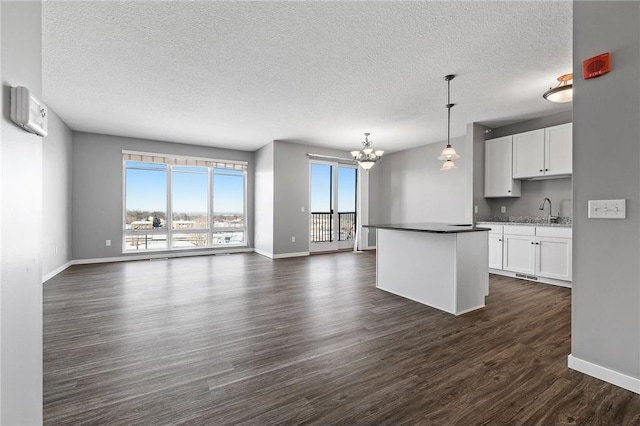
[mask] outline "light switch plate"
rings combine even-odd
[[[626,219],[626,199],[619,199],[617,200],[588,200],[588,218],[613,219]]]

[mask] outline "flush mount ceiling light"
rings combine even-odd
[[[444,77],[447,82],[448,88],[448,102],[446,106],[448,113],[448,125],[447,144],[445,148],[437,159],[445,162],[440,170],[446,171],[458,168],[456,167],[452,160],[456,160],[460,158],[460,157],[450,143],[450,113],[451,109],[455,104],[450,103],[450,81],[456,77],[452,74]]]
[[[376,162],[380,159],[384,152],[383,150],[377,150],[375,151],[371,148],[372,142],[368,140],[370,133],[364,133],[366,139],[362,142],[363,148],[359,151],[350,151],[353,158],[363,169],[368,170],[372,168]]]
[[[571,102],[573,98],[573,84],[572,86],[573,74],[571,73],[561,75],[561,76],[557,78],[558,82],[559,82],[557,86],[551,88],[543,94],[543,98],[549,101],[557,103],[562,103]]]

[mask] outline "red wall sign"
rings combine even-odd
[[[607,73],[611,70],[611,56],[610,52],[608,52],[588,59],[583,61],[583,79],[589,79],[597,77]]]

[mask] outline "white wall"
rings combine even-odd
[[[257,251],[268,256],[273,256],[274,220],[274,143],[272,142],[259,149],[255,154],[255,211],[254,244]]]
[[[572,357],[591,363],[595,370],[624,374],[634,379],[637,393],[640,388],[640,199],[640,2],[574,2],[574,36],[573,67],[578,73],[584,60],[610,50],[612,57],[612,71],[598,78],[588,80],[574,79],[573,164],[573,261],[574,281],[572,295]],[[627,218],[623,220],[588,219],[587,212],[588,200],[626,198]]]
[[[461,224],[472,223],[473,181],[473,153],[471,141],[464,136],[450,140],[452,145],[462,158],[455,161],[457,169],[445,172],[439,170],[443,162],[437,159],[447,142],[427,145],[394,153],[384,157],[371,174],[370,190],[372,202],[370,214],[371,223],[395,223],[440,222]]]
[[[1,14],[1,37],[2,117],[1,130],[2,147],[0,181],[2,200],[1,210],[0,279],[0,423],[4,425],[35,425],[42,423],[42,184],[42,138],[26,132],[10,121],[10,86],[27,86],[35,94],[41,98],[41,2],[0,2]]]
[[[42,174],[43,194],[43,212],[42,216],[43,236],[42,246],[43,260],[42,267],[43,281],[72,260],[72,133],[66,124],[49,108],[48,136],[43,139],[43,170]]]

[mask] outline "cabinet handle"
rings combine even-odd
[[[502,242],[502,239],[497,240],[500,242]]]
[[[531,244],[532,245],[536,244],[532,241]]]
[[[512,191],[510,190],[506,191],[509,193]]]
[[[543,169],[538,170],[541,172],[543,172]]]
[[[549,169],[545,169],[545,171],[549,171]]]

